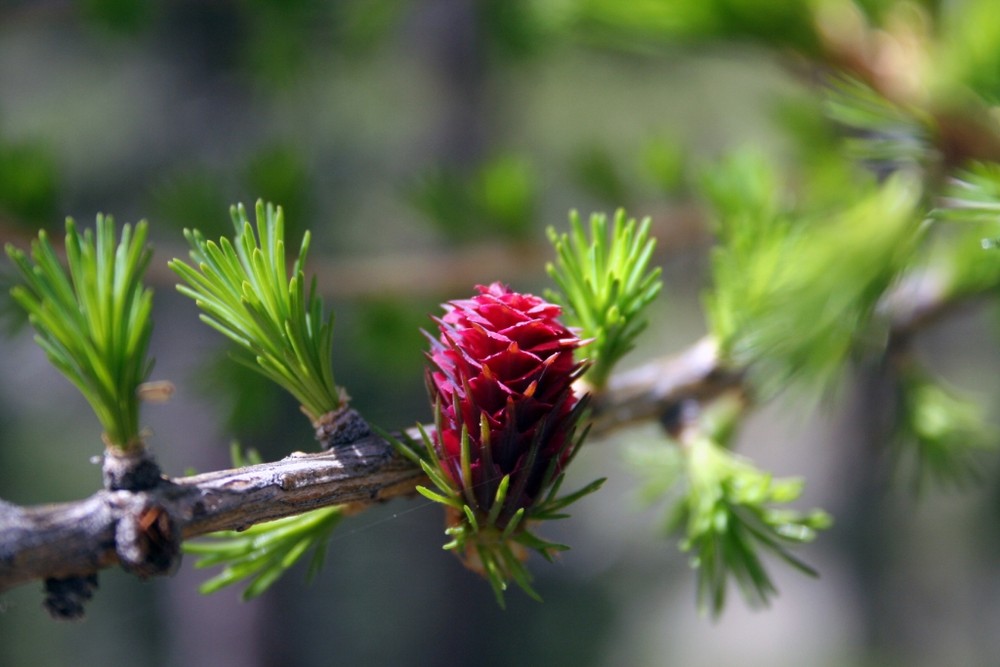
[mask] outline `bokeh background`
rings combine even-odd
[[[234,438],[272,459],[312,445],[309,426],[292,402],[227,360],[225,341],[198,322],[194,305],[176,293],[165,261],[185,254],[181,229],[194,226],[213,236],[229,231],[228,205],[262,198],[283,205],[293,238],[313,230],[312,266],[336,315],[335,374],[365,416],[388,428],[429,418],[423,392],[421,329],[443,301],[470,293],[474,284],[501,279],[526,292],[545,289],[546,225],[564,229],[570,209],[652,216],[666,287],[641,346],[624,365],[682,350],[706,332],[701,305],[711,237],[692,189],[699,168],[748,143],[793,163],[811,148],[801,120],[816,112],[815,88],[785,47],[795,44],[794,25],[781,21],[780,2],[636,2],[632,18],[614,2],[503,0],[174,0],[5,1],[0,3],[0,236],[21,244],[41,227],[57,230],[67,214],[86,224],[102,211],[122,222],[149,219],[157,252],[150,278],[156,288],[153,379],[169,379],[179,387],[173,402],[144,411],[156,456],[169,474],[225,467]],[[396,501],[351,519],[335,533],[324,570],[310,585],[298,567],[257,601],[241,603],[238,589],[201,597],[196,586],[209,575],[186,562],[176,577],[142,583],[108,570],[83,622],[53,623],[41,608],[40,586],[26,586],[0,596],[0,664],[5,665],[444,665],[991,665],[1000,660],[1000,543],[996,465],[987,464],[982,485],[962,493],[931,490],[916,498],[894,476],[880,438],[880,406],[873,371],[861,367],[819,406],[779,400],[753,416],[739,448],[764,469],[809,480],[803,504],[832,511],[837,525],[801,554],[822,573],[816,581],[771,562],[781,594],[768,610],[749,610],[735,594],[719,621],[699,617],[687,557],[660,530],[664,509],[641,504],[628,452],[663,438],[655,426],[639,426],[587,447],[571,474],[577,484],[607,475],[606,488],[575,506],[574,517],[545,534],[574,546],[557,564],[534,566],[541,605],[514,591],[500,611],[489,588],[442,550],[442,513],[423,501]],[[0,497],[21,504],[74,500],[93,493],[100,485],[98,425],[81,398],[49,365],[10,311],[0,346]],[[992,311],[963,310],[920,337],[924,355],[993,409],[1000,384]]]

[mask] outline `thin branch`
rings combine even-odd
[[[320,507],[343,504],[366,506],[412,492],[424,476],[410,461],[397,455],[390,444],[377,436],[369,436],[334,451],[311,454],[296,453],[276,462],[167,480],[152,489],[140,492],[100,491],[82,501],[25,508],[0,502],[0,592],[35,579],[82,577],[121,562],[142,575],[142,561],[155,560],[158,542],[179,541],[219,530],[240,530],[261,522],[298,514]],[[137,524],[141,528],[135,536],[124,536],[122,527]],[[157,525],[147,517],[169,516],[170,524]]]
[[[101,491],[82,501],[25,508],[0,501],[0,592],[33,580],[84,577],[119,563],[138,576],[169,573],[177,564],[170,552],[180,541],[218,530],[241,530],[255,524],[331,505],[350,504],[356,511],[400,495],[410,495],[426,477],[410,460],[400,457],[389,443],[377,436],[369,435],[328,452],[310,454],[296,453],[276,462],[167,480],[152,489],[143,492]],[[672,415],[687,399],[707,400],[742,384],[743,371],[722,365],[714,342],[706,338],[676,356],[660,359],[610,378],[608,390],[594,401],[595,432],[605,432],[629,423]],[[922,274],[904,281],[883,301],[883,313],[892,323],[890,340],[902,340],[953,308],[940,275]],[[157,561],[166,552],[167,557],[158,569]]]
[[[631,423],[662,418],[677,411],[683,402],[689,400],[705,400],[718,396],[727,389],[741,385],[743,373],[738,370],[725,368],[718,354],[718,347],[714,339],[706,337],[677,355],[653,360],[635,369],[614,375],[609,379],[607,391],[596,398],[593,404],[594,422],[591,433],[600,434]]]

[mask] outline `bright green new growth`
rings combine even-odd
[[[443,473],[430,434],[418,424],[423,446],[413,446],[387,433],[381,433],[401,454],[420,465],[437,490],[418,485],[415,490],[428,499],[446,506],[459,518],[445,532],[452,539],[442,547],[468,557],[473,552],[501,607],[505,607],[504,594],[512,580],[534,600],[542,600],[531,584],[532,577],[524,562],[523,553],[526,549],[533,550],[551,563],[556,553],[570,549],[567,545],[547,541],[532,533],[529,526],[539,521],[569,518],[564,509],[581,498],[600,489],[606,478],[600,478],[569,494],[559,496],[564,474],[557,475],[543,497],[528,508],[520,508],[503,528],[497,525],[498,515],[504,504],[510,481],[510,475],[505,475],[498,487],[491,510],[487,516],[477,518],[474,501]],[[463,428],[461,442],[463,467],[468,467],[470,442],[467,430]],[[575,440],[567,465],[575,455],[586,434]]]
[[[933,219],[943,222],[961,224],[939,224],[935,231],[950,242],[936,244],[934,258],[947,279],[947,296],[955,300],[990,292],[1000,283],[1000,263],[997,259],[996,249],[1000,246],[1000,163],[972,163],[949,180],[932,214]]]
[[[202,556],[196,563],[196,568],[206,568],[225,564],[224,570],[199,586],[200,593],[209,594],[245,580],[250,580],[242,595],[244,600],[255,598],[263,593],[312,548],[306,577],[311,580],[321,568],[325,559],[327,539],[343,518],[342,506],[332,506],[256,525],[244,531],[222,531],[212,534],[211,539],[184,543],[184,551]]]
[[[13,288],[12,295],[27,312],[37,333],[35,339],[45,352],[51,363],[79,389],[94,410],[104,430],[107,446],[126,451],[143,447],[138,415],[140,400],[136,391],[152,370],[152,360],[147,357],[151,326],[152,292],[141,283],[152,253],[146,245],[147,227],[146,222],[123,226],[120,240],[116,239],[115,227],[111,216],[97,215],[96,234],[87,229],[81,236],[72,218],[67,220],[65,246],[69,272],[64,269],[44,230],[32,244],[30,257],[8,243],[6,250],[25,283]]]
[[[570,215],[571,232],[560,235],[552,228],[548,228],[548,236],[556,251],[556,262],[547,264],[547,271],[559,288],[560,292],[547,292],[548,299],[564,307],[567,323],[581,330],[581,338],[594,339],[587,349],[592,364],[585,377],[596,390],[603,388],[615,364],[633,348],[635,339],[648,326],[642,312],[661,290],[660,268],[647,269],[656,243],[649,236],[650,219],[646,218],[638,226],[635,219],[627,219],[624,210],[617,210],[609,236],[606,215],[593,214],[587,231],[575,210]]]
[[[734,579],[749,604],[766,604],[777,590],[761,560],[760,550],[768,551],[805,573],[815,577],[815,571],[790,553],[788,547],[814,540],[818,531],[831,525],[831,518],[819,509],[806,513],[773,507],[793,502],[800,496],[804,484],[798,479],[774,479],[707,437],[701,437],[692,443],[686,457],[688,492],[676,509],[675,524],[684,526],[686,537],[680,547],[692,553],[692,564],[698,571],[698,595],[700,607],[717,616],[723,609],[729,578]]]
[[[815,576],[815,571],[790,553],[790,547],[815,540],[818,531],[830,526],[832,519],[820,509],[803,513],[782,507],[799,499],[804,485],[800,479],[775,479],[726,447],[737,419],[741,418],[742,403],[723,400],[702,416],[696,428],[676,442],[631,450],[630,459],[641,480],[641,497],[652,504],[667,499],[672,505],[665,526],[668,532],[682,533],[681,550],[691,553],[691,565],[697,570],[699,607],[717,617],[723,609],[730,581],[734,582],[750,605],[765,605],[777,592],[762,559],[763,552],[769,552],[804,573]]]
[[[980,455],[997,448],[997,432],[985,418],[982,407],[926,370],[910,364],[903,370],[900,380],[900,411],[896,435],[898,455],[912,457],[916,469],[913,478],[915,490],[920,491],[930,482],[945,486],[960,487],[980,478],[983,468]]]
[[[200,318],[235,342],[251,356],[237,358],[292,393],[313,421],[341,405],[342,399],[334,380],[331,363],[333,315],[324,318],[322,298],[317,294],[315,278],[306,296],[304,267],[310,241],[308,231],[303,237],[298,257],[292,266],[291,277],[286,273],[283,212],[281,208],[258,201],[256,205],[256,236],[242,205],[230,208],[236,234],[234,243],[223,237],[218,243],[206,240],[198,230],[184,230],[196,268],[176,258],[168,264],[187,284],[176,287],[180,292],[194,299],[203,312]]]
[[[752,368],[758,387],[775,390],[797,376],[823,386],[841,369],[851,353],[870,340],[879,338],[871,322],[878,302],[909,261],[923,234],[917,207],[921,193],[914,182],[900,175],[881,184],[844,182],[841,187],[863,191],[846,206],[810,201],[806,191],[793,206],[785,183],[771,163],[759,155],[744,152],[712,172],[704,187],[714,209],[719,242],[712,256],[714,287],[706,299],[710,325],[725,359]]]
[[[943,197],[938,202],[939,206],[934,212],[936,218],[974,223],[990,223],[996,225],[1000,220],[1000,164],[992,163],[974,163],[950,180]]]
[[[196,269],[175,258],[169,265],[187,284],[178,286],[178,291],[193,298],[204,312],[200,318],[238,344],[248,356],[237,355],[237,359],[289,391],[298,400],[312,421],[340,406],[342,399],[331,370],[333,316],[324,317],[322,299],[316,292],[315,279],[306,295],[304,267],[311,237],[306,231],[290,274],[286,272],[283,213],[281,208],[256,202],[256,233],[241,205],[230,209],[236,232],[234,243],[224,237],[217,243],[205,240],[198,230],[185,230]],[[198,568],[224,565],[223,571],[202,585],[201,592],[209,593],[244,580],[250,581],[242,596],[247,599],[259,596],[312,548],[308,576],[313,576],[324,562],[327,539],[343,517],[342,507],[333,506],[261,524],[242,532],[226,531],[213,534],[210,539],[185,544],[185,550],[199,555]],[[249,462],[234,448],[234,465],[245,465]]]
[[[929,137],[931,133],[926,119],[914,110],[902,108],[887,99],[864,83],[852,78],[840,78],[830,82],[824,101],[824,110],[827,117],[847,131],[842,147],[845,156],[858,161],[863,161],[874,167],[893,169],[923,164],[932,159]]]

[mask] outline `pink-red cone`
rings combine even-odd
[[[501,529],[520,508],[530,508],[562,471],[574,446],[574,431],[582,410],[582,403],[574,394],[572,385],[585,368],[574,359],[574,351],[585,342],[557,320],[561,308],[534,295],[517,293],[498,282],[478,288],[480,293],[470,299],[453,301],[445,305],[446,314],[437,320],[441,335],[431,339],[430,359],[434,367],[427,372],[428,391],[439,412],[438,430],[433,442],[443,472],[460,490],[475,512],[490,513],[502,477],[510,475],[508,491],[495,521]],[[463,473],[461,459],[463,426],[469,440],[469,475]]]

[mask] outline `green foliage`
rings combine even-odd
[[[571,172],[577,185],[587,193],[613,206],[621,206],[625,201],[629,201],[631,189],[619,169],[610,151],[601,146],[591,145],[583,148],[574,155],[571,165]]]
[[[824,386],[834,376],[853,352],[876,335],[872,320],[877,302],[910,260],[923,232],[917,208],[921,192],[916,183],[900,174],[881,185],[853,183],[853,195],[838,207],[812,210],[807,196],[794,203],[775,167],[760,156],[744,152],[710,173],[705,190],[714,208],[719,243],[712,256],[714,288],[705,298],[711,327],[724,357],[741,366],[750,366],[763,386],[773,389],[798,376]],[[841,187],[852,187],[846,180]]]
[[[678,39],[709,38],[730,38],[760,41],[771,45],[792,46],[810,53],[815,47],[816,39],[811,4],[797,0],[675,0],[669,3],[658,0],[638,0],[631,2],[619,2],[615,0],[581,0],[574,3],[576,21],[588,36],[633,48],[644,43],[669,43]]]
[[[698,598],[700,608],[716,617],[723,610],[730,581],[734,582],[750,605],[766,605],[777,590],[764,564],[763,555],[769,553],[808,575],[815,575],[814,571],[789,552],[792,547],[815,540],[818,531],[830,526],[832,519],[820,510],[801,512],[784,507],[798,499],[804,484],[800,479],[776,479],[728,449],[727,445],[746,406],[741,400],[719,399],[694,423],[686,425],[675,440],[653,442],[629,451],[629,461],[639,478],[640,496],[647,504],[665,502],[672,507],[665,525],[667,531],[682,533],[681,549],[692,554],[691,563],[698,573]]]
[[[539,195],[536,176],[532,165],[524,158],[511,154],[502,154],[489,159],[475,169],[469,171],[445,168],[435,169],[426,173],[409,191],[409,198],[413,206],[424,215],[453,241],[480,239],[485,235],[493,235],[509,239],[523,239],[531,229],[536,217],[537,200]]]
[[[1000,235],[1000,166],[995,163],[974,163],[958,173],[948,182],[933,214],[933,219],[950,224],[938,225],[938,234],[945,238],[936,247],[936,258],[948,276],[950,294],[956,298],[988,292],[1000,285],[1000,265],[994,252],[983,250],[994,248]]]
[[[236,357],[289,391],[313,420],[341,405],[341,395],[335,384],[331,365],[333,316],[324,316],[322,298],[317,294],[315,280],[306,295],[304,268],[310,240],[308,231],[303,237],[298,257],[292,267],[290,280],[286,271],[283,214],[281,209],[258,201],[256,208],[256,236],[242,206],[231,208],[236,234],[234,244],[224,237],[217,243],[207,240],[196,230],[185,230],[195,268],[176,258],[168,264],[187,284],[177,285],[180,292],[194,299],[203,312],[201,319],[234,341],[246,354]]]
[[[989,223],[1000,226],[1000,165],[993,163],[973,163],[950,180],[935,212],[935,217],[945,220],[973,223]]]
[[[1000,23],[996,11],[996,4],[990,0],[966,0],[960,3],[947,3],[941,22],[941,43],[939,47],[935,85],[939,87],[943,96],[963,95],[965,86],[993,105],[1000,101],[1000,50],[996,46],[1000,41]]]
[[[5,250],[19,271],[23,284],[13,287],[12,296],[29,313],[29,319],[37,332],[36,339],[53,365],[79,389],[94,410],[104,430],[107,444],[124,451],[143,446],[138,418],[140,400],[136,390],[151,372],[152,362],[147,356],[151,327],[152,292],[141,283],[152,252],[146,245],[147,225],[142,221],[134,227],[125,224],[118,240],[112,217],[97,215],[96,233],[89,230],[80,235],[73,220],[67,219],[65,245],[69,273],[63,268],[46,233],[41,231],[37,240],[32,242],[30,257],[8,243]]]
[[[970,164],[952,180],[944,180],[969,139],[997,139],[991,105],[1000,100],[1000,16],[993,0],[675,0],[569,0],[486,0],[473,8],[481,57],[534,54],[557,29],[637,53],[699,41],[725,47],[745,42],[819,59],[808,70],[841,68],[811,100],[803,122],[781,118],[783,130],[799,130],[804,155],[785,171],[760,154],[743,153],[712,169],[703,182],[719,239],[712,258],[712,287],[705,300],[711,331],[726,366],[750,371],[748,392],[759,401],[798,378],[826,387],[859,351],[887,352],[887,324],[878,309],[898,278],[923,269],[926,257],[945,267],[944,300],[980,295],[1000,286],[1000,259],[979,245],[1000,246],[1000,165]],[[149,260],[145,224],[124,228],[117,250],[111,219],[99,217],[96,239],[67,223],[68,278],[44,232],[28,255],[6,248],[26,284],[13,289],[49,357],[87,397],[116,448],[139,446],[137,385],[148,375],[150,292],[139,282]],[[764,561],[770,554],[812,574],[790,551],[830,524],[827,514],[786,509],[803,491],[799,479],[777,479],[729,450],[731,434],[743,413],[712,422],[713,414],[640,458],[647,499],[673,498],[672,520],[698,572],[700,605],[718,615],[734,582],[751,603],[766,603],[776,591]],[[235,240],[207,241],[201,231],[187,231],[193,263],[170,262],[208,323],[239,345],[244,366],[290,390],[314,420],[345,400],[331,374],[332,316],[326,317],[314,282],[306,294],[304,265],[311,237],[306,232],[292,270],[286,273],[283,210],[257,203],[255,230],[242,208],[234,208]],[[599,391],[646,324],[643,311],[662,288],[658,269],[650,269],[649,219],[637,224],[619,210],[610,229],[605,216],[592,216],[588,228],[574,212],[568,234],[549,233],[558,257],[547,269],[562,292],[551,296],[590,342],[588,381]],[[241,64],[268,84],[287,87],[315,65],[320,41],[344,60],[371,51],[408,7],[399,0],[350,0],[333,4],[310,0],[255,0],[246,4],[195,10],[199,18],[242,27],[249,38],[221,50],[223,65]],[[420,493],[448,508],[450,549],[486,575],[501,605],[511,580],[537,598],[524,558],[531,549],[548,558],[567,547],[534,536],[535,521],[563,518],[566,505],[600,487],[601,480],[560,498],[561,475],[539,501],[504,524],[441,473],[426,432],[423,447],[396,443],[432,480]],[[893,340],[891,363],[900,374],[895,452],[916,464],[918,481],[960,485],[979,472],[978,457],[996,441],[979,406],[906,358],[906,341]],[[486,235],[518,240],[530,234],[545,194],[534,165],[519,155],[503,152],[471,169],[447,168],[433,172],[411,192],[412,203],[452,241],[480,240]],[[342,507],[330,507],[189,544],[201,567],[224,566],[203,591],[248,581],[245,597],[257,596],[311,550],[310,575],[319,568],[330,533],[343,517]],[[47,220],[56,205],[56,165],[44,147],[0,144],[0,209],[26,220]],[[285,204],[293,219],[307,219],[309,167],[296,151],[278,144],[253,155],[241,175],[243,185]],[[412,313],[386,299],[359,308],[359,329],[369,333],[353,352],[378,359],[384,370],[399,374],[414,362],[398,344]],[[619,206],[639,191],[599,137],[570,164],[571,176],[590,194]],[[203,170],[181,177],[157,194],[164,217],[198,225],[231,181]],[[635,152],[661,195],[674,196],[684,183],[686,157],[675,143],[652,141]],[[82,10],[94,21],[119,30],[134,30],[153,14],[149,0],[86,0]],[[245,429],[264,413],[262,391],[242,382],[247,397],[233,412]],[[825,19],[856,18],[844,43],[832,44]],[[936,226],[922,219],[926,202],[943,192],[933,216]],[[490,507],[503,507],[511,481],[505,477]],[[975,155],[996,154],[986,140]],[[933,227],[935,248],[921,247]],[[852,161],[875,173],[849,171]],[[209,27],[206,42],[220,34]]]
[[[904,370],[899,384],[900,398],[899,423],[896,430],[897,442],[896,448],[899,456],[912,458],[915,463],[914,485],[919,490],[931,482],[941,485],[959,487],[979,479],[982,469],[981,455],[996,448],[998,434],[987,422],[981,406],[923,370],[909,365]]]
[[[568,546],[543,540],[532,532],[533,525],[541,521],[568,518],[563,510],[581,498],[598,490],[606,479],[598,479],[569,494],[558,496],[565,475],[561,474],[550,480],[554,470],[551,466],[540,489],[547,489],[544,496],[527,508],[521,507],[503,527],[498,524],[499,513],[504,506],[511,475],[505,475],[499,484],[489,513],[479,511],[477,503],[445,475],[430,436],[422,425],[417,425],[423,441],[419,444],[382,432],[382,436],[391,442],[402,455],[419,464],[432,483],[435,489],[418,486],[417,491],[425,497],[447,507],[448,527],[445,532],[451,539],[442,548],[455,552],[469,568],[480,573],[488,580],[501,607],[505,606],[504,594],[512,580],[531,598],[541,601],[540,597],[531,585],[532,577],[524,562],[528,550],[534,551],[549,561],[559,552],[569,550]],[[461,443],[463,468],[467,469],[470,456],[468,431],[463,427]],[[573,440],[572,450],[564,466],[576,455],[586,433]]]
[[[210,594],[222,588],[247,580],[248,584],[243,593],[243,599],[251,599],[263,593],[311,549],[312,553],[306,576],[311,579],[322,567],[326,553],[326,541],[344,516],[339,505],[256,525],[244,531],[221,531],[205,539],[185,542],[184,551],[200,556],[195,567],[204,568],[224,565],[222,572],[202,584],[199,590],[204,594]]]
[[[57,199],[58,177],[54,159],[49,150],[43,145],[34,143],[21,143],[7,144],[0,141],[0,208],[10,213],[23,222],[40,222],[49,220],[54,217]]]
[[[185,542],[183,546],[185,552],[200,556],[195,567],[205,568],[223,565],[222,571],[201,585],[200,590],[203,594],[209,594],[225,587],[250,580],[242,595],[244,600],[252,599],[262,594],[311,549],[312,553],[307,572],[307,579],[313,578],[323,565],[330,535],[343,518],[342,506],[332,506],[256,525],[244,531],[219,531],[199,540]],[[260,463],[260,457],[252,449],[245,457],[235,443],[231,450],[235,467],[240,467]]]
[[[1,263],[0,268],[0,331],[11,336],[21,331],[28,323],[28,314],[9,296],[11,291],[18,281],[15,271],[8,263]]]
[[[824,110],[828,118],[838,124],[847,134],[843,147],[846,157],[865,162],[876,169],[893,170],[912,165],[924,165],[934,158],[930,138],[931,130],[928,121],[915,109],[904,109],[884,97],[867,85],[855,79],[842,78],[831,81],[828,86],[824,103]]]
[[[547,264],[547,271],[561,291],[548,293],[549,299],[564,306],[568,324],[580,328],[582,338],[594,338],[586,353],[592,364],[584,377],[598,390],[604,387],[613,367],[634,345],[634,341],[647,325],[643,311],[662,289],[660,268],[648,269],[656,241],[649,237],[650,219],[645,219],[640,225],[633,219],[627,219],[624,211],[618,210],[609,230],[606,215],[593,214],[587,230],[575,211],[570,214],[571,232],[560,235],[552,228],[548,229],[549,238],[556,251],[556,262]]]
[[[774,506],[786,505],[800,497],[803,482],[797,479],[776,480],[706,437],[700,437],[686,444],[686,472],[687,492],[677,506],[671,527],[681,527],[686,535],[681,548],[692,553],[692,564],[698,571],[698,595],[700,607],[717,616],[723,608],[729,580],[733,579],[750,604],[766,604],[777,591],[761,559],[760,551],[770,552],[806,574],[815,575],[814,571],[787,550],[791,546],[812,541],[819,530],[830,526],[830,516],[819,510],[804,513]]]

